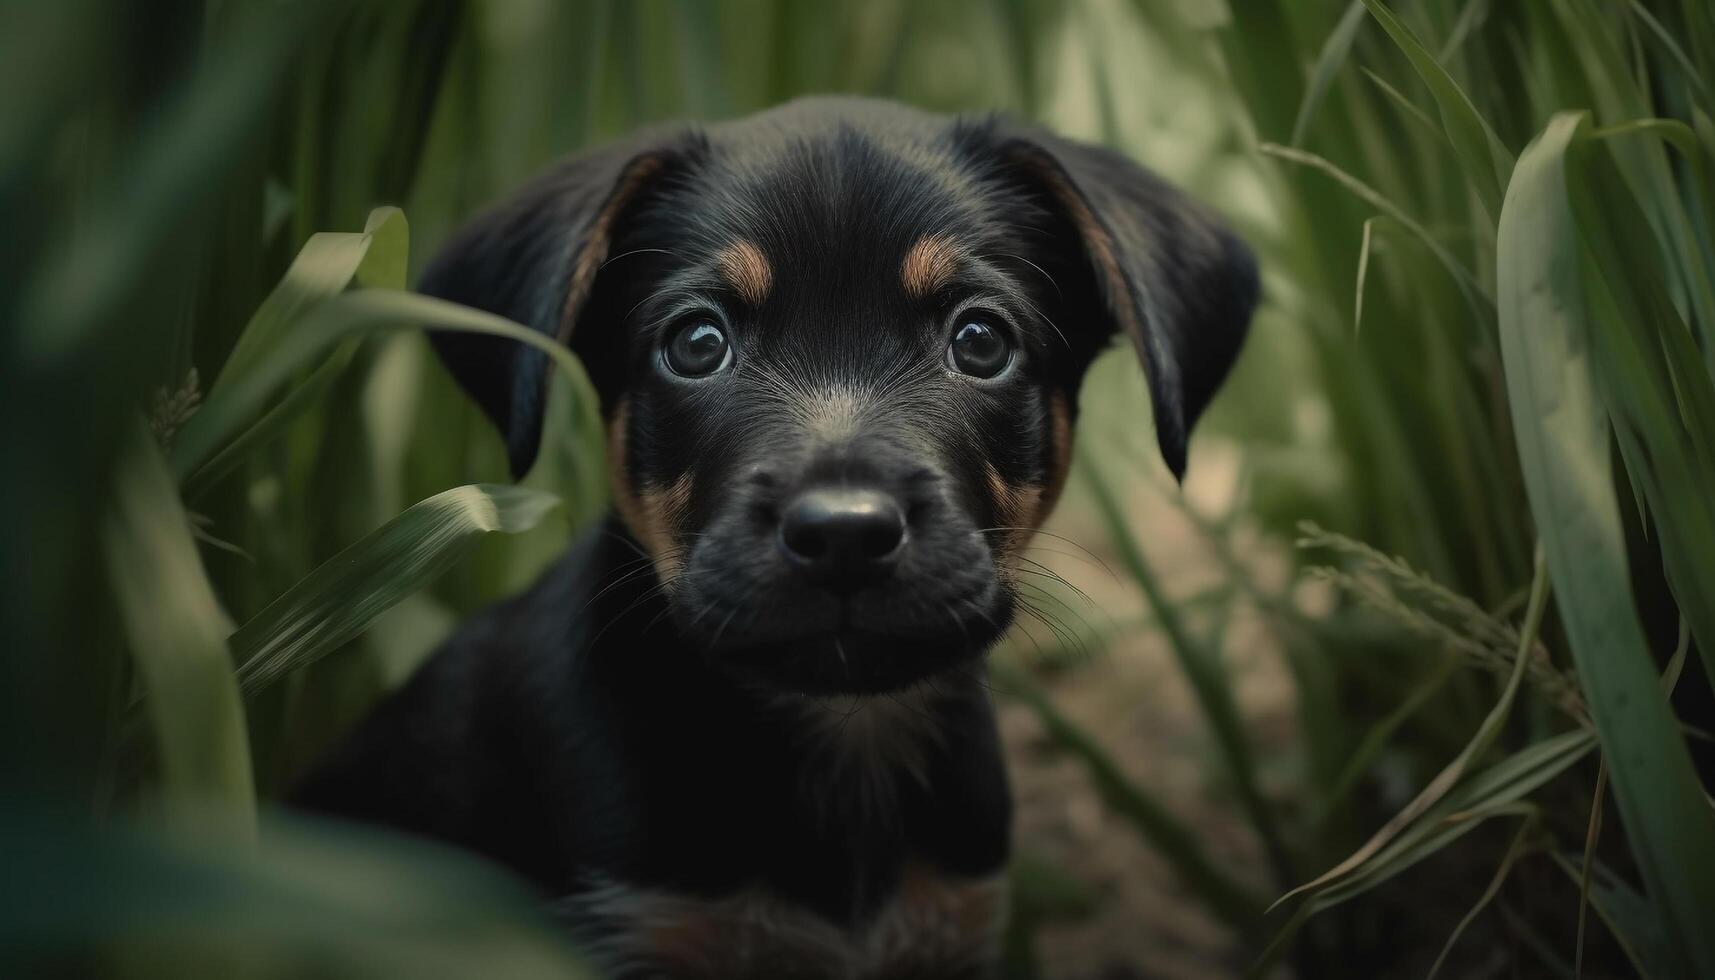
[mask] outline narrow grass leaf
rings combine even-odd
[[[1599,764],[1596,782],[1592,795],[1591,811],[1586,830],[1585,844],[1580,872],[1578,877],[1580,902],[1578,910],[1574,959],[1574,980],[1581,978],[1584,953],[1588,911],[1590,903],[1591,872],[1602,825],[1603,806],[1607,790],[1607,763],[1604,757]]]
[[[1439,108],[1444,132],[1464,167],[1464,177],[1477,192],[1492,220],[1499,214],[1502,190],[1512,171],[1513,157],[1466,95],[1410,30],[1381,0],[1362,0],[1373,16],[1408,59],[1433,96]]]
[[[560,500],[549,494],[520,487],[473,485],[447,490],[418,503],[318,567],[232,634],[230,642],[243,692],[250,697],[285,674],[307,666],[351,640],[394,604],[431,582],[466,553],[482,535],[492,532],[517,533],[532,529]]]
[[[1398,223],[1426,246],[1459,286],[1475,313],[1486,322],[1492,319],[1491,300],[1470,272],[1436,237],[1386,197],[1326,159],[1311,153],[1271,143],[1264,143],[1259,146],[1260,152],[1315,169],[1331,177],[1358,197]]]
[[[1329,88],[1346,62],[1352,45],[1365,18],[1365,11],[1362,0],[1352,0],[1324,43],[1315,63],[1295,120],[1289,142],[1294,147],[1301,146],[1307,129]]]
[[[1667,62],[1675,68],[1680,78],[1705,106],[1710,105],[1711,95],[1706,81],[1699,72],[1691,59],[1666,27],[1638,0],[1628,0],[1633,15],[1646,27],[1646,32],[1654,44],[1667,54]]]
[[[1528,833],[1534,828],[1535,820],[1527,817],[1522,823],[1505,852],[1501,862],[1486,888],[1477,901],[1460,920],[1439,953],[1427,976],[1427,980],[1431,980],[1439,974],[1449,955],[1467,928],[1495,898],[1523,849]]]
[[[1546,739],[1521,750],[1473,776],[1448,795],[1361,868],[1310,900],[1320,911],[1362,895],[1436,853],[1495,816],[1529,813],[1534,807],[1519,802],[1590,754],[1597,746],[1595,733],[1579,729]]]
[[[1364,222],[1362,229],[1362,237],[1359,254],[1355,285],[1353,333],[1355,337],[1361,333],[1361,329],[1366,281],[1371,254],[1373,229],[1377,218],[1372,217]]]
[[[373,210],[362,233],[319,232],[307,241],[276,286],[256,310],[210,388],[210,397],[249,376],[316,305],[344,291],[355,279],[364,287],[404,289],[409,230],[402,211],[391,206]]]
[[[1593,860],[1589,869],[1588,882],[1589,907],[1613,937],[1642,980],[1670,976],[1666,946],[1667,938],[1649,900],[1599,860]],[[1552,851],[1549,856],[1576,886],[1584,887],[1585,871],[1567,856]]]
[[[252,369],[246,372],[243,383],[212,393],[202,407],[185,425],[174,442],[171,456],[174,472],[183,479],[229,442],[249,418],[302,366],[340,339],[397,330],[427,328],[473,332],[515,340],[540,349],[572,380],[578,391],[580,409],[595,404],[593,390],[576,356],[552,338],[502,317],[427,296],[383,290],[354,290],[322,301]]]
[[[10,976],[32,975],[32,956],[50,964],[103,958],[121,961],[130,976],[388,976],[458,980],[479,975],[525,980],[578,980],[592,976],[521,883],[470,856],[406,836],[305,821],[268,820],[258,847],[122,824],[96,828],[83,821],[8,810],[0,819],[0,836],[31,843],[8,858],[8,888],[0,893],[0,966],[27,965]]]
[[[1461,752],[1404,808],[1396,814],[1356,852],[1317,878],[1288,892],[1277,901],[1276,905],[1300,894],[1322,890],[1360,868],[1448,793],[1471,765],[1494,741],[1506,719],[1526,675],[1548,594],[1548,576],[1542,555],[1539,551],[1524,625],[1521,630],[1512,672],[1500,697]]]
[[[254,832],[255,802],[244,712],[234,680],[226,642],[230,626],[205,573],[192,536],[192,528],[161,457],[146,429],[139,424],[126,446],[112,512],[104,519],[102,537],[108,576],[124,625],[147,704],[147,718],[158,752],[163,788],[169,802],[197,811],[220,809],[240,832]]]

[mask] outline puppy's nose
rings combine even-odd
[[[852,592],[871,584],[889,575],[906,538],[906,517],[895,498],[877,490],[844,488],[818,488],[803,492],[786,507],[781,520],[779,542],[783,553],[813,582],[833,592]]]

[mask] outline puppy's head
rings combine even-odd
[[[884,103],[809,99],[730,125],[647,134],[567,163],[464,229],[427,270],[423,291],[493,311],[558,336],[581,355],[602,398],[609,434],[613,491],[619,513],[655,563],[679,630],[711,660],[767,685],[816,693],[889,691],[981,655],[1010,621],[1017,554],[1052,506],[1066,477],[1079,382],[1090,361],[1116,333],[1134,345],[1150,381],[1159,446],[1170,469],[1183,471],[1188,431],[1236,357],[1257,293],[1251,254],[1204,211],[1120,155],[994,119],[942,119]],[[515,474],[531,466],[540,437],[547,367],[542,355],[512,342],[445,335],[436,344],[453,372],[503,432]]]

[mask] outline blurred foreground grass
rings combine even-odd
[[[173,976],[199,972],[567,975],[572,957],[508,883],[449,854],[312,827],[278,829],[256,811],[469,610],[519,587],[603,506],[599,432],[577,364],[562,356],[543,461],[521,488],[506,487],[500,444],[437,367],[415,327],[514,332],[506,322],[404,292],[410,273],[454,223],[555,156],[661,118],[723,118],[810,91],[868,92],[947,111],[1004,108],[1122,148],[1224,209],[1263,254],[1268,298],[1242,362],[1198,437],[1187,497],[1159,489],[1139,379],[1117,358],[1093,374],[1063,527],[1106,557],[1139,615],[1105,615],[1069,585],[1045,578],[1023,630],[997,657],[996,691],[1031,711],[1046,742],[1079,763],[1116,822],[1158,854],[1179,895],[1231,936],[1234,972],[1335,976],[1715,976],[1715,818],[1692,755],[1706,756],[1715,638],[1715,109],[1715,16],[1703,2],[1231,0],[1221,5],[1161,0],[874,2],[110,2],[0,3],[0,446],[2,840],[0,956],[24,968]],[[1257,867],[1237,867],[1123,745],[1097,739],[1056,706],[1057,688],[1142,634],[1163,645],[1191,693],[1210,786],[1254,839]],[[1057,976],[1035,934],[1104,900],[1021,838],[1010,969]],[[1261,739],[1239,696],[1235,634],[1280,660],[1296,720],[1286,741]],[[1173,575],[1195,547],[1216,583],[1187,595]],[[1189,531],[1175,539],[1142,522],[1165,508]],[[1258,571],[1267,555],[1289,557],[1285,577]]]

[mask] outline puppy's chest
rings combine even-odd
[[[700,980],[744,980],[787,977],[814,980],[901,980],[909,978],[976,978],[990,975],[995,964],[1006,907],[1004,874],[973,878],[949,875],[919,863],[908,864],[897,890],[876,914],[857,924],[845,927],[756,886],[720,898],[703,898],[605,880],[563,902],[560,907],[580,939],[580,948],[613,977]]]

